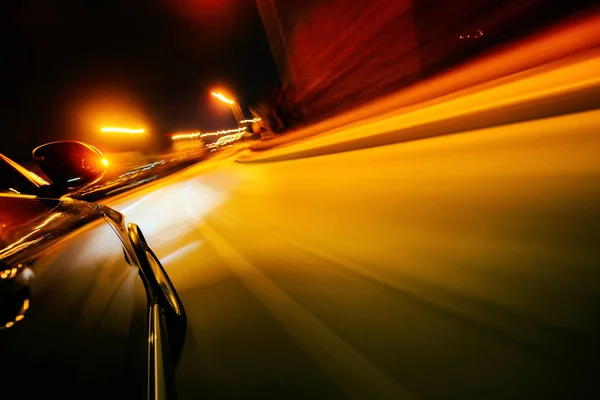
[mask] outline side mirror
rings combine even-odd
[[[101,179],[106,171],[108,163],[101,152],[96,148],[92,146],[81,142],[73,141],[59,141],[42,145],[33,150],[32,155],[35,162],[44,173],[52,182],[52,190],[57,195],[62,195],[72,190],[78,189],[95,183]]]

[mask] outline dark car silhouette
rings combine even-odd
[[[100,180],[107,164],[99,150],[81,142],[66,141],[46,144],[33,150],[34,161],[52,182],[47,181],[0,154],[0,355],[4,377],[0,397],[4,399],[55,398],[171,398],[175,396],[173,373],[185,336],[186,316],[183,306],[162,265],[147,243],[139,227],[133,223],[126,223],[124,216],[111,208],[70,198],[68,194]]]

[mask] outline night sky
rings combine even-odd
[[[163,137],[165,133],[186,130],[214,130],[235,127],[235,122],[229,109],[209,96],[211,88],[224,87],[238,99],[247,115],[247,105],[255,102],[280,81],[254,0],[112,0],[92,1],[70,0],[21,0],[10,6],[2,4],[3,41],[2,45],[3,61],[0,152],[17,159],[26,158],[33,147],[51,140],[88,138],[93,145],[98,139],[97,128],[90,121],[109,108],[112,114],[131,117],[132,125],[142,119],[153,135]]]

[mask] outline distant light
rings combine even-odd
[[[459,39],[471,39],[476,40],[483,36],[483,30],[479,29],[473,33],[468,34],[459,36]]]
[[[234,101],[229,99],[223,95],[219,93],[212,92],[211,94],[215,97],[224,102],[228,104],[232,104],[236,103]]]
[[[143,129],[132,129],[116,127],[105,127],[100,130],[103,132],[114,132],[121,133],[138,134],[143,133],[146,131]]]
[[[207,145],[206,147],[209,148],[214,148],[226,145],[238,140],[242,138],[245,132],[239,131],[238,132],[234,134],[221,137],[215,142]]]
[[[249,119],[245,120],[241,120],[240,123],[253,123],[261,121],[263,119],[256,117],[258,118]]]
[[[101,163],[102,161],[102,164],[106,167],[108,167],[109,163],[107,159],[106,158],[102,158]]]
[[[171,134],[171,139],[175,141],[177,140],[194,139],[200,137],[200,138],[212,136],[219,136],[231,134],[244,134],[247,130],[246,126],[238,128],[213,132],[201,133],[202,132],[187,133]]]
[[[240,127],[242,128],[237,128],[233,129],[218,131],[214,132],[210,132],[202,134],[201,137],[214,136],[218,136],[226,134],[237,133],[244,132],[248,129],[245,127]]]
[[[196,132],[192,133],[187,133],[175,134],[171,135],[172,140],[191,139],[193,139],[201,136],[201,133],[199,132]]]

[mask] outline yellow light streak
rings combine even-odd
[[[207,145],[206,147],[209,148],[213,148],[229,144],[230,143],[234,142],[242,138],[244,132],[238,132],[238,133],[221,137],[215,142]]]
[[[200,132],[197,132],[193,133],[187,133],[175,134],[171,136],[172,140],[191,139],[193,139],[201,136],[201,134]]]
[[[132,134],[138,134],[143,133],[146,131],[143,129],[134,129],[115,127],[104,127],[100,130],[103,132],[127,133]]]
[[[232,104],[236,103],[234,101],[229,99],[220,93],[212,92],[211,95],[217,98],[223,102],[228,104]]]
[[[252,118],[254,119],[241,120],[240,123],[253,123],[258,122],[262,120],[261,118]]]
[[[174,134],[171,136],[172,140],[194,139],[200,137],[218,136],[230,134],[243,134],[248,128],[242,127],[238,128],[213,132],[202,133],[200,132],[188,133]]]
[[[221,135],[234,133],[245,132],[247,128],[243,127],[239,128],[233,129],[219,131],[206,133],[202,134],[201,137],[214,136],[219,136]]]

